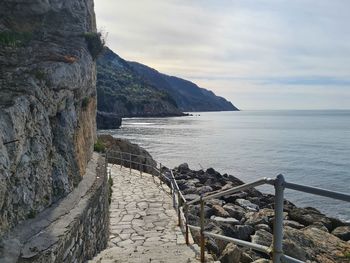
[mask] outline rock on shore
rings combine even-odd
[[[285,254],[304,261],[323,262],[349,262],[350,250],[350,244],[349,240],[350,228],[346,223],[334,218],[327,217],[315,208],[300,208],[285,199],[284,206],[284,242],[283,246]],[[267,246],[271,245],[273,237],[274,205],[274,195],[261,193],[255,189],[250,189],[238,193],[207,201],[205,205],[205,219],[206,231],[209,231]],[[189,169],[187,164],[182,164],[173,171],[180,189],[187,200],[193,200],[202,194],[206,195],[213,191],[218,191],[228,189],[244,183],[237,178],[226,174],[222,175],[212,168],[196,171]],[[207,250],[216,255],[221,262],[252,262],[262,258],[269,259],[270,256],[221,241],[209,238],[206,243]],[[199,217],[200,209],[198,204],[189,207],[189,223],[193,225],[199,225]],[[199,241],[198,233],[193,232],[195,241]]]
[[[108,163],[120,164],[120,158],[123,158],[122,164],[126,167],[130,166],[134,169],[141,170],[145,172],[152,173],[152,167],[156,166],[156,162],[155,162],[150,154],[144,149],[138,145],[132,143],[128,140],[119,138],[114,138],[113,136],[106,134],[99,134],[98,137],[98,141],[103,144],[108,152]],[[124,152],[122,154],[119,152]],[[128,154],[131,153],[131,156]]]

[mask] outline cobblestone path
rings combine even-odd
[[[154,182],[151,175],[143,173],[141,178],[139,171],[132,170],[131,175],[128,168],[112,165],[110,167],[113,180],[113,190],[110,209],[110,236],[108,248],[95,257],[91,262],[111,263],[128,262],[175,262],[200,262],[196,259],[194,250],[187,246],[183,235],[180,229],[177,225],[177,217],[176,212],[172,206],[172,200],[170,195],[166,193],[167,185],[163,190],[156,177],[158,184]]]

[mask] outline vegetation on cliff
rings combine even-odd
[[[145,65],[135,62],[128,62],[140,75],[143,78],[149,83],[157,88],[157,89],[168,92],[175,101],[180,109],[187,112],[192,111],[236,111],[238,110],[233,104],[222,97],[216,95],[211,91],[198,87],[195,83],[173,76],[169,76]]]
[[[166,91],[159,90],[142,79],[136,71],[124,60],[107,48],[104,51],[97,61],[97,86],[98,110],[104,112],[115,113],[122,117],[143,116],[181,116],[182,112],[178,108],[175,101],[172,98]]]

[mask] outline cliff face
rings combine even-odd
[[[233,104],[222,97],[216,95],[211,91],[198,87],[195,83],[176,77],[163,74],[152,68],[136,62],[128,62],[131,67],[139,73],[141,77],[145,79],[149,83],[158,89],[169,93],[176,102],[179,108],[183,111],[237,111],[238,109]]]
[[[95,85],[96,80],[95,65],[84,33],[89,32],[96,32],[95,18],[92,0],[74,0],[66,1],[50,0],[46,1],[32,0],[23,1],[17,0],[5,0],[0,3],[0,167],[0,234],[14,226],[20,221],[31,217],[71,191],[77,185],[84,173],[87,162],[91,157],[95,133],[96,96]]]
[[[122,117],[145,116],[179,116],[183,115],[181,111],[177,107],[176,103],[166,91],[159,90],[147,82],[124,60],[107,48],[97,61],[97,74],[98,110],[102,112],[114,113]]]

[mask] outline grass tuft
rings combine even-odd
[[[84,33],[83,36],[85,39],[87,43],[88,49],[93,59],[96,60],[97,58],[102,52],[105,45],[105,40],[101,32],[86,32],[88,33]]]

